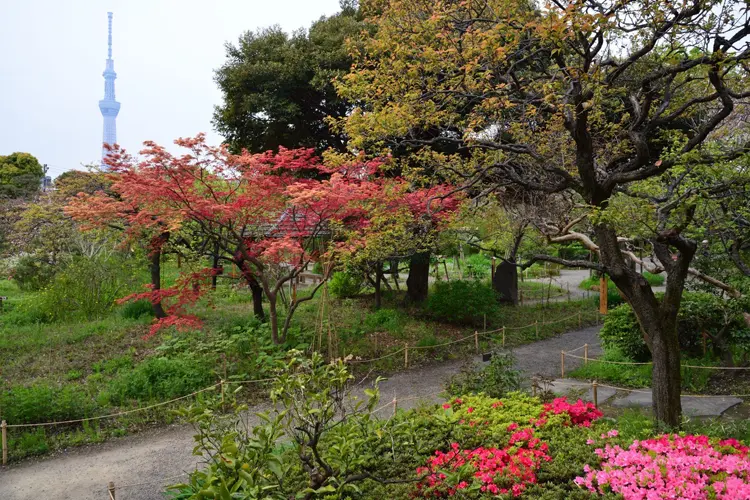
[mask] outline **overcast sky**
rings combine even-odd
[[[309,26],[316,18],[338,12],[338,0],[1,0],[0,15],[3,26],[0,30],[0,155],[18,151],[29,152],[48,165],[52,176],[98,160],[101,154],[102,120],[98,105],[104,91],[103,73],[107,50],[107,11],[113,11],[113,59],[117,74],[116,95],[122,106],[117,120],[118,142],[131,152],[138,151],[143,141],[150,139],[167,146],[176,138],[206,132],[212,144],[222,142],[211,126],[213,107],[221,102],[221,95],[213,79],[213,71],[225,61],[224,42],[235,42],[242,32],[277,24],[287,31]]]

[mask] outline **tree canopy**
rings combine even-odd
[[[707,190],[689,190],[690,196],[676,196],[690,173],[714,165],[745,161],[750,148],[740,134],[718,135],[719,128],[735,115],[737,106],[749,96],[750,22],[745,4],[736,0],[603,2],[586,0],[570,4],[553,1],[538,6],[506,0],[471,0],[460,2],[433,2],[426,0],[371,0],[362,3],[363,12],[376,27],[374,36],[354,48],[355,66],[339,86],[342,96],[361,105],[342,121],[354,147],[380,142],[385,146],[396,137],[436,165],[439,178],[453,180],[480,196],[508,186],[566,201],[569,211],[550,215],[535,222],[550,243],[579,241],[599,256],[598,262],[571,261],[538,254],[534,259],[592,268],[608,274],[634,309],[654,358],[654,410],[659,419],[673,425],[679,422],[679,352],[675,321],[687,275],[692,275],[735,293],[730,287],[690,267],[698,245],[688,228],[693,224],[699,196]],[[636,246],[645,246],[657,256],[656,272],[667,271],[669,278],[665,297],[658,301],[645,279],[632,268]],[[442,153],[446,143],[469,155]]]
[[[44,174],[43,166],[39,162],[36,157],[28,153],[16,152],[6,156],[0,156],[0,198],[11,198],[28,197],[37,192],[40,188],[40,184]]]
[[[344,4],[341,13],[314,22],[309,30],[299,30],[288,36],[279,26],[243,34],[236,44],[227,44],[227,61],[216,73],[216,81],[223,94],[224,102],[215,109],[214,125],[219,133],[223,135],[234,153],[244,148],[252,152],[275,150],[280,146],[291,148],[313,148],[319,153],[329,148],[346,151],[346,138],[328,127],[326,120],[328,116],[338,118],[344,116],[350,108],[346,100],[337,95],[332,80],[348,71],[352,61],[345,44],[346,39],[358,34],[363,25],[355,7]]]

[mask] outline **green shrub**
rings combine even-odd
[[[156,399],[163,400],[182,396],[203,388],[211,384],[215,377],[208,363],[191,356],[186,355],[173,358],[160,357],[148,358],[133,369],[119,372],[117,377],[110,383],[110,401],[115,404],[122,404],[128,399],[134,399],[145,401]]]
[[[118,257],[97,257],[91,258],[75,257],[62,271],[58,272],[51,284],[34,300],[34,304],[29,308],[30,314],[41,318],[45,322],[74,319],[85,319],[89,320],[99,318],[110,312],[115,307],[117,299],[136,289],[137,280],[133,273],[133,263]]]
[[[140,300],[128,302],[122,307],[121,314],[123,318],[132,319],[137,319],[146,316],[154,316],[153,304],[148,300]]]
[[[678,317],[678,333],[681,351],[685,354],[697,357],[702,355],[702,331],[714,335],[729,329],[731,339],[740,339],[750,336],[750,330],[738,311],[728,317],[729,312],[726,301],[712,294],[697,292],[684,292]],[[640,361],[648,361],[651,357],[635,315],[629,305],[625,304],[609,311],[600,334],[603,346],[607,349],[615,348],[631,360]],[[662,294],[657,294],[657,299],[661,300]]]
[[[511,352],[496,350],[492,354],[489,364],[483,367],[472,365],[450,378],[446,386],[446,391],[452,395],[476,394],[483,393],[491,397],[500,398],[511,392],[520,390],[521,372],[513,367],[515,360]]]
[[[466,271],[468,276],[477,280],[482,280],[488,278],[491,273],[491,262],[490,258],[483,254],[472,254],[466,258]]]
[[[92,416],[97,408],[97,404],[83,389],[80,385],[67,385],[58,387],[43,383],[26,387],[20,386],[14,387],[0,394],[0,411],[2,411],[2,418],[14,424],[27,423],[40,423],[54,421],[77,419]]]
[[[605,318],[603,326],[599,334],[603,347],[608,351],[616,351],[622,354],[627,359],[641,362],[650,360],[650,352],[643,339],[643,335],[636,317],[631,307],[627,303],[609,310]]]
[[[12,270],[13,279],[21,290],[26,291],[37,291],[45,287],[53,278],[57,269],[45,260],[34,256],[24,256],[19,258]]]
[[[435,318],[442,321],[460,324],[480,324],[483,315],[492,315],[497,309],[497,301],[494,290],[487,284],[476,281],[462,281],[437,282],[428,298],[427,310]]]
[[[362,277],[348,271],[344,271],[342,272],[335,272],[332,276],[328,284],[328,288],[331,294],[336,297],[341,298],[353,297],[361,293],[364,284]]]
[[[652,286],[661,286],[665,283],[665,278],[663,274],[655,274],[645,271],[642,273],[647,282]]]
[[[364,320],[364,326],[367,331],[386,331],[390,333],[400,333],[403,329],[404,318],[398,310],[392,309],[387,309],[383,308],[373,312],[368,313]]]

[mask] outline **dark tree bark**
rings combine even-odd
[[[161,264],[162,250],[169,238],[169,233],[165,232],[152,239],[151,243],[151,247],[149,255],[149,262],[150,278],[152,290],[156,291],[161,289]],[[152,306],[155,317],[159,319],[165,318],[167,315],[160,300],[157,302],[152,302]]]
[[[218,244],[216,244],[213,251],[212,258],[212,267],[215,271],[212,276],[211,289],[215,291],[217,287],[217,283],[219,271],[220,250]]]
[[[383,274],[382,269],[382,263],[377,261],[375,272],[375,308],[380,310],[382,303],[382,299],[381,286]]]
[[[406,282],[407,286],[407,296],[409,300],[416,303],[422,302],[427,299],[429,285],[430,257],[430,252],[421,252],[413,255],[410,260],[409,274]]]
[[[253,309],[254,316],[260,320],[265,320],[265,313],[263,307],[263,288],[254,275],[247,264],[241,259],[235,259],[234,263],[241,272],[249,287],[252,293]]]

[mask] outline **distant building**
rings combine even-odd
[[[99,101],[99,106],[103,119],[103,144],[113,145],[117,142],[116,133],[116,118],[120,109],[120,104],[115,98],[115,80],[117,76],[114,70],[114,65],[112,57],[112,21],[113,13],[108,11],[108,57],[106,61],[106,67],[103,76],[105,80],[105,86],[104,99]],[[107,154],[107,150],[103,145],[102,150],[102,165],[104,166],[103,161]]]

